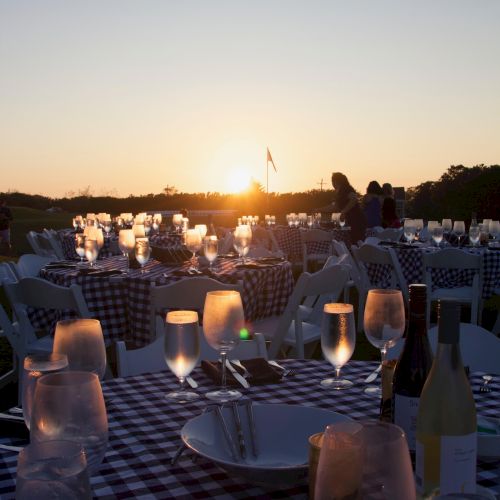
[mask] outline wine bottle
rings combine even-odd
[[[404,430],[410,451],[415,451],[416,429],[416,422],[420,397],[423,387],[431,368],[433,357],[427,335],[427,287],[423,284],[415,284],[409,286],[409,321],[407,334],[404,347],[397,362],[393,378],[392,407],[393,422]]]
[[[418,491],[423,495],[436,494],[446,495],[452,493],[475,493],[476,483],[476,458],[477,454],[476,413],[474,398],[462,362],[459,344],[460,306],[456,301],[441,301],[439,306],[438,343],[435,359],[421,395],[417,421],[416,448],[416,483]]]

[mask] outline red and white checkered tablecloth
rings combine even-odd
[[[188,420],[200,414],[207,405],[207,400],[203,397],[193,403],[175,404],[166,400],[164,394],[178,388],[178,382],[171,372],[163,371],[158,373],[102,382],[109,423],[109,442],[103,462],[90,479],[94,497],[103,500],[122,498],[189,499],[197,498],[272,499],[276,498],[307,499],[308,485],[303,483],[287,489],[262,487],[248,482],[235,475],[226,473],[209,460],[202,457],[193,462],[193,453],[185,452],[173,467],[169,464],[180,443],[180,431]],[[333,368],[325,361],[303,360],[279,361],[287,367],[296,370],[296,375],[277,384],[254,386],[247,390],[238,388],[255,403],[300,405],[331,410],[358,420],[377,419],[379,412],[379,398],[363,393],[365,386],[363,379],[377,366],[374,362],[351,361],[342,370],[342,374],[355,383],[349,390],[337,391],[324,389],[320,385],[321,380],[333,374]],[[500,390],[500,381],[496,378],[490,382],[492,393],[479,393],[482,373],[476,372],[470,376],[478,416],[497,418],[500,410],[500,398],[496,397]],[[14,499],[17,453],[3,450],[0,454],[0,498],[7,500]],[[496,495],[500,495],[500,459],[477,457],[477,483]],[[215,387],[201,369],[197,368],[191,375],[199,384],[198,392],[202,396]],[[26,443],[3,435],[0,440],[4,444],[21,445]]]
[[[179,266],[167,266],[151,259],[145,266],[146,274],[141,274],[140,269],[130,269],[129,274],[101,277],[82,274],[76,269],[53,269],[41,271],[41,277],[63,286],[68,286],[74,283],[80,285],[90,311],[94,317],[100,319],[107,344],[126,339],[139,346],[147,344],[154,339],[154,332],[150,332],[150,313],[149,298],[151,283],[162,285],[190,277],[178,276],[171,274],[174,270],[188,270],[189,262]],[[294,285],[291,264],[287,261],[259,269],[237,268],[237,260],[220,258],[216,262],[216,267],[210,277],[225,283],[236,283],[241,280],[243,286],[242,297],[246,321],[254,321],[268,316],[282,314]],[[41,328],[45,328],[63,317],[67,317],[67,313],[48,313],[44,311],[32,311],[31,320]],[[125,258],[116,256],[99,261],[99,267],[105,270],[126,270]]]

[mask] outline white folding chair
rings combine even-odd
[[[19,279],[26,277],[36,277],[39,275],[40,269],[44,267],[47,264],[53,261],[51,258],[33,254],[24,254],[20,256],[17,262],[16,267]]]
[[[308,349],[308,355],[312,353],[321,336],[321,322],[323,311],[323,305],[328,302],[337,302],[339,297],[342,292],[349,275],[346,266],[334,265],[323,269],[313,274],[302,273],[297,282],[282,315],[258,320],[253,323],[253,328],[256,332],[263,333],[271,342],[269,349],[269,358],[275,358],[283,347],[291,348],[297,358],[304,358],[306,354],[306,345]],[[304,299],[312,296],[318,298],[307,320],[303,318],[300,306]]]
[[[319,229],[299,229],[302,249],[303,262],[302,271],[304,272],[308,272],[310,263],[312,262],[324,264],[324,263],[333,253],[332,234],[326,231]],[[314,252],[310,251],[310,247],[316,244],[317,245],[325,246],[325,250],[322,252]]]
[[[10,344],[14,341],[15,335],[14,329],[12,324],[10,320],[2,306],[0,304],[0,337],[5,337]],[[12,365],[12,369],[6,372],[0,376],[0,388],[4,387],[7,384],[13,380],[17,377],[17,365],[18,363],[15,351],[13,348]]]
[[[392,241],[396,242],[399,241],[403,233],[403,229],[401,228],[386,228],[376,234],[376,237],[383,241]]]
[[[43,233],[47,237],[49,244],[57,258],[57,259],[62,260],[65,258],[64,253],[59,235],[55,230],[50,229],[44,229]]]
[[[423,253],[423,271],[424,281],[427,286],[428,291],[428,324],[430,321],[430,306],[432,302],[447,298],[457,300],[463,303],[469,304],[471,309],[471,323],[478,324],[478,320],[482,307],[481,292],[482,294],[482,257],[479,255],[472,254],[456,248],[446,248],[434,253]],[[443,272],[464,271],[469,271],[473,274],[471,286],[463,286],[452,288],[439,288],[433,287],[433,273],[439,270]]]
[[[150,344],[142,348],[131,350],[127,350],[125,342],[119,340],[116,344],[117,360],[117,372],[119,377],[133,376],[148,372],[153,373],[168,369],[166,363],[164,355],[164,339],[165,333],[163,333]],[[267,353],[264,336],[260,334],[255,334],[253,339],[242,341],[232,350],[228,354],[228,359],[250,359],[259,357],[267,360]],[[200,354],[199,363],[203,360],[217,361],[220,357],[220,353],[209,346],[200,327]]]

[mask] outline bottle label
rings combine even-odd
[[[420,436],[416,443],[416,484],[418,492],[425,494],[438,488],[440,495],[455,493],[476,493],[477,434],[475,432],[467,435],[455,436]]]
[[[395,394],[394,403],[394,423],[403,429],[405,433],[410,451],[415,451],[416,435],[416,427],[418,411],[419,401],[420,398],[414,397],[409,397],[398,394]]]

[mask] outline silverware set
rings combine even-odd
[[[488,386],[489,382],[494,378],[490,375],[484,375],[482,376],[483,380],[483,385],[480,386],[479,391],[479,392],[483,393],[487,393],[491,392],[491,389],[489,385]]]

